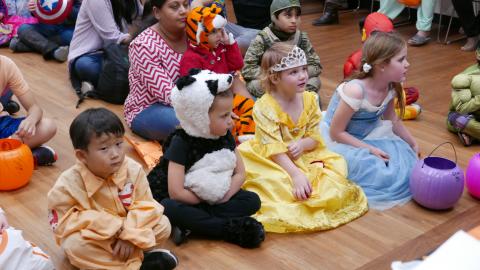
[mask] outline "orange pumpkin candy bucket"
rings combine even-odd
[[[30,180],[33,173],[34,163],[32,153],[29,147],[18,140],[14,139],[0,139],[0,191],[7,191],[17,189],[26,185]]]

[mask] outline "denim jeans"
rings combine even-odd
[[[91,53],[80,56],[73,61],[71,67],[72,71],[80,82],[87,81],[91,83],[95,86],[97,86],[98,80],[102,69],[103,57],[103,52],[99,51]]]
[[[131,124],[131,128],[133,132],[139,135],[144,138],[151,140],[157,140],[157,141],[165,139],[170,133],[174,131],[177,126],[179,125],[179,121],[176,117],[173,107],[159,103],[155,103],[150,106],[138,114],[133,120]]]
[[[24,31],[29,31],[27,30],[32,29],[39,33],[44,37],[56,43],[61,46],[65,46],[69,45],[71,41],[73,36],[74,26],[66,26],[62,24],[53,25],[38,23],[40,24],[23,24],[19,29],[19,34]]]

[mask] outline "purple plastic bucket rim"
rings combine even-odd
[[[449,170],[453,169],[457,167],[457,164],[454,162],[448,159],[440,157],[428,157],[423,160],[423,165],[426,165],[432,168],[440,170]]]

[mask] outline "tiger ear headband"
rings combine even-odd
[[[282,58],[280,62],[269,68],[270,72],[270,73],[283,71],[289,69],[293,68],[307,65],[307,62],[305,52],[297,46],[294,46],[292,50],[288,53],[288,55]]]

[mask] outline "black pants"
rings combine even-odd
[[[229,218],[250,216],[257,212],[260,208],[260,200],[257,194],[249,191],[240,190],[226,203],[215,205],[210,205],[205,203],[201,203],[196,205],[189,205],[168,198],[161,201],[161,203],[164,207],[164,214],[169,218],[172,225],[177,226],[182,229],[187,229],[192,231],[192,233],[211,238],[224,238],[223,229]]]
[[[452,3],[458,16],[465,33],[469,37],[474,37],[480,33],[480,14],[475,17],[474,13],[473,4],[471,0],[452,0]]]

